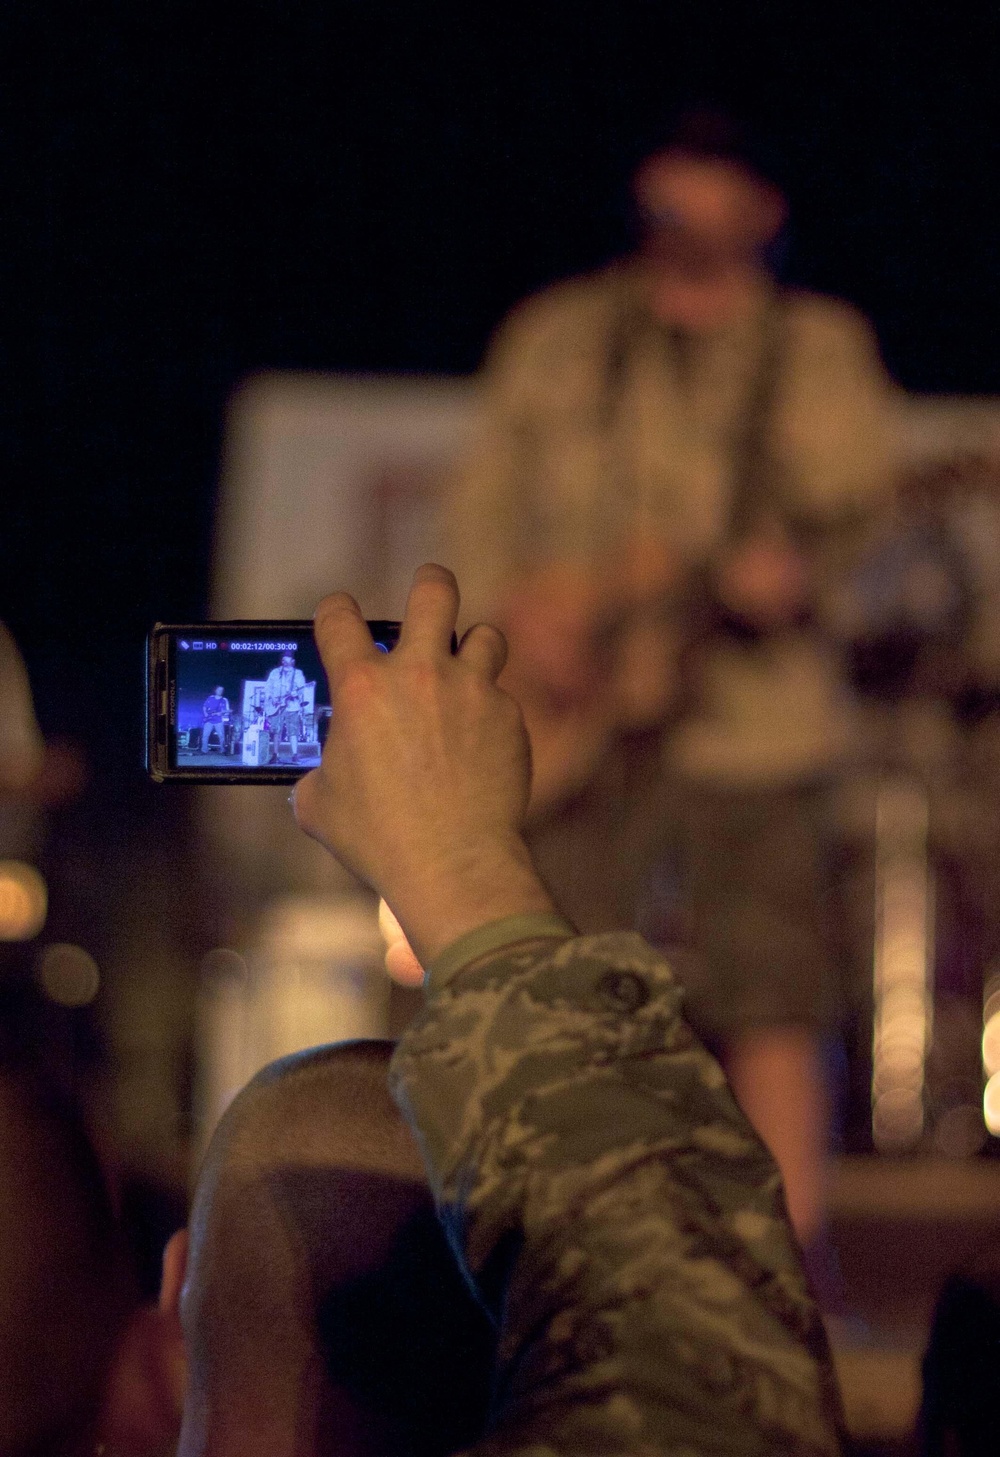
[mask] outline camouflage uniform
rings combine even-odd
[[[774,1163],[732,1100],[724,1076],[683,1020],[681,992],[668,964],[631,932],[579,938],[553,917],[500,922],[458,942],[431,971],[426,1008],[406,1032],[392,1062],[393,1093],[419,1135],[432,1188],[459,1258],[499,1325],[499,1377],[490,1434],[474,1449],[477,1457],[560,1454],[831,1454],[838,1451],[838,1405],[824,1334],[806,1284]]]

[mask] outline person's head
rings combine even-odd
[[[664,146],[645,158],[634,175],[633,190],[642,228],[641,257],[646,269],[652,310],[663,322],[695,334],[713,332],[740,317],[755,296],[766,271],[766,253],[784,225],[788,208],[780,189],[751,162],[732,128],[722,119],[701,114],[690,118]]]
[[[224,693],[224,689],[222,685],[217,685],[213,690],[214,696],[218,697],[222,697]]]
[[[165,1301],[179,1308],[190,1369],[179,1457],[335,1454],[377,1454],[422,1457],[454,1450],[475,1438],[485,1416],[492,1349],[486,1319],[463,1283],[440,1230],[415,1146],[386,1089],[389,1043],[349,1043],[299,1054],[266,1068],[238,1095],[215,1132],[198,1181],[188,1235],[174,1238],[165,1256]]]
[[[294,667],[295,663],[295,656],[291,653],[284,653],[281,658],[281,667]]]
[[[76,1112],[29,1074],[6,1069],[0,1076],[0,1457],[58,1457],[92,1450],[94,1425],[117,1334],[125,1311],[116,1225],[106,1185],[96,1157]]]

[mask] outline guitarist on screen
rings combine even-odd
[[[287,652],[282,655],[279,666],[273,669],[267,677],[265,689],[265,711],[272,733],[272,762],[276,761],[278,745],[286,728],[293,763],[297,757],[299,740],[303,737],[303,710],[305,699],[306,681],[302,670],[296,668],[294,654]]]

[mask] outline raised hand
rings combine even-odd
[[[507,657],[503,635],[482,624],[467,631],[456,654],[450,651],[460,601],[454,576],[442,567],[427,564],[416,572],[397,647],[387,656],[377,651],[356,602],[344,593],[325,598],[315,614],[316,639],[331,689],[333,714],[320,768],[299,780],[293,801],[299,825],[377,890],[394,911],[417,958],[425,965],[452,940],[488,921],[524,911],[552,910],[552,902],[537,876],[520,833],[528,801],[531,767],[527,739],[518,705],[495,684]]]

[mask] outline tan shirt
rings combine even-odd
[[[745,322],[709,338],[676,340],[644,310],[635,269],[623,264],[554,286],[517,307],[499,330],[484,367],[482,412],[476,441],[445,497],[446,559],[458,575],[469,620],[491,615],[505,591],[527,571],[554,560],[599,561],[626,536],[646,530],[663,536],[693,567],[711,560],[727,538],[750,399],[757,385],[771,317],[779,319],[775,381],[764,433],[771,501],[809,544],[820,592],[839,575],[885,501],[894,472],[888,409],[890,388],[869,326],[849,305],[803,293],[785,292],[776,311],[768,293]],[[672,738],[668,750],[684,773],[717,781],[795,780],[842,754],[849,730],[837,670],[815,643],[795,636],[754,659],[710,648],[703,705]]]

